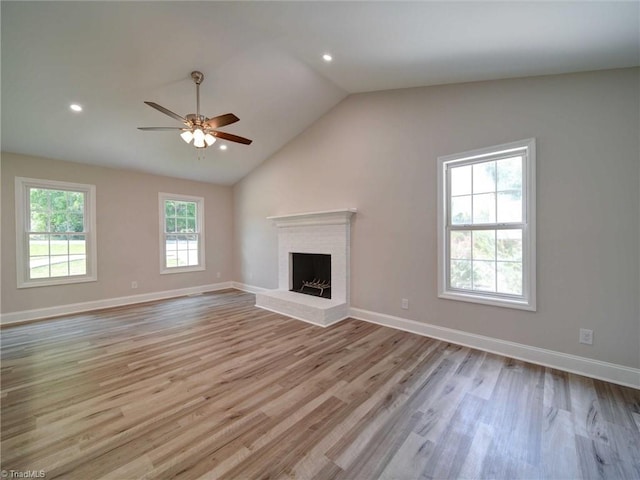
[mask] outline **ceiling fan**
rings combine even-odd
[[[197,148],[205,148],[212,145],[218,138],[234,142],[248,145],[252,143],[252,140],[239,136],[215,130],[217,128],[232,124],[240,120],[238,117],[231,113],[225,114],[210,118],[207,118],[200,114],[200,99],[199,88],[204,78],[204,74],[198,71],[192,71],[191,76],[196,85],[196,96],[197,106],[196,113],[189,114],[183,117],[154,102],[146,101],[144,103],[157,110],[183,123],[185,127],[138,127],[138,129],[148,131],[163,131],[178,130],[182,132],[180,135],[187,144],[193,141],[193,145]]]

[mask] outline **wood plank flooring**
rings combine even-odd
[[[75,315],[2,329],[1,401],[2,405],[1,468],[7,472],[44,471],[47,479],[300,479],[399,480],[459,478],[542,479],[640,478],[640,391],[550,369],[355,320],[348,320],[324,329],[255,308],[252,294],[232,290]]]

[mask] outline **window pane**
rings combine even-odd
[[[29,257],[42,256],[49,256],[49,235],[29,235]]]
[[[176,222],[175,218],[171,218],[167,217],[166,220],[166,231],[167,233],[171,233],[176,232]]]
[[[522,264],[518,262],[497,262],[497,274],[498,292],[517,295],[522,295],[523,288],[522,268]]]
[[[69,250],[70,254],[82,255],[86,255],[86,235],[71,235],[69,242]]]
[[[176,215],[179,216],[186,216],[187,212],[186,202],[175,202],[176,204]]]
[[[32,210],[30,216],[30,223],[29,230],[35,232],[46,232],[50,231],[49,226],[49,213],[46,211]]]
[[[498,193],[498,215],[497,222],[502,223],[516,222],[518,223],[522,222],[522,192],[518,190],[511,190],[509,191],[503,191]]]
[[[188,245],[187,236],[185,235],[178,235],[177,238],[177,250],[180,251],[184,251],[188,250]]]
[[[68,232],[85,232],[84,223],[84,218],[83,214],[76,213],[72,213],[68,215]]]
[[[196,222],[195,218],[187,218],[186,221],[186,230],[189,232],[196,232]]]
[[[473,243],[473,260],[495,260],[495,230],[481,230],[479,231],[473,231],[472,239]]]
[[[176,218],[176,231],[180,233],[182,233],[186,232],[187,225],[187,221],[186,218]]]
[[[196,203],[194,202],[191,202],[187,203],[187,216],[193,218],[195,218],[196,214]]]
[[[188,253],[188,265],[191,266],[196,266],[199,264],[198,259],[198,251],[196,250],[189,250]]]
[[[33,279],[42,278],[49,278],[49,266],[50,256],[41,256],[39,257],[30,257],[30,271],[29,278]]]
[[[519,229],[515,230],[497,230],[497,259],[501,260],[515,261],[522,262],[522,230]]]
[[[166,238],[166,245],[165,247],[167,251],[173,251],[177,250],[177,236],[175,235],[167,235]]]
[[[169,252],[169,250],[166,254],[166,266],[167,268],[176,267],[177,265],[177,253],[174,251]]]
[[[66,191],[56,190],[51,190],[50,195],[50,200],[51,210],[55,212],[67,212],[67,198]]]
[[[450,220],[451,224],[456,225],[471,224],[471,196],[460,196],[451,198],[451,218]]]
[[[70,265],[70,275],[84,275],[87,273],[86,264],[86,255],[74,255],[69,259],[71,260]]]
[[[496,292],[495,262],[491,261],[477,261],[473,260],[473,286],[474,290],[487,291]]]
[[[451,260],[450,267],[450,283],[452,288],[471,289],[472,285],[472,262],[468,260]]]
[[[63,277],[69,275],[69,259],[68,255],[61,255],[59,256],[51,256],[51,277]]]
[[[497,161],[497,191],[512,190],[522,190],[522,156],[518,156]]]
[[[69,231],[68,220],[66,212],[52,212],[50,219],[50,230],[48,231],[55,232],[65,232]]]
[[[473,195],[473,224],[484,223],[495,223],[496,216],[495,207],[495,193],[489,193],[487,194]]]
[[[450,235],[450,257],[453,259],[471,259],[471,231],[452,231]]]
[[[168,217],[175,216],[175,211],[176,211],[175,207],[175,203],[176,202],[167,200],[166,202],[165,200],[165,215]]]
[[[473,194],[489,192],[495,192],[496,188],[496,184],[495,180],[496,174],[496,162],[486,162],[473,165]]]
[[[51,255],[66,255],[69,253],[68,244],[68,239],[67,235],[51,235],[50,248]]]
[[[177,253],[177,265],[180,266],[188,266],[188,258],[189,252],[186,250],[182,251],[180,249]]]
[[[466,166],[451,168],[450,172],[451,190],[451,196],[467,195],[471,194],[471,180],[472,168],[471,164]]]
[[[71,212],[84,213],[84,194],[81,192],[71,192],[67,191],[67,202],[69,211]]]
[[[47,189],[31,188],[29,189],[30,205],[30,210],[49,211],[49,196],[50,190]]]

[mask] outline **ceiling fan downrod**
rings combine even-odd
[[[191,76],[194,81],[196,85],[196,97],[197,101],[196,116],[199,123],[203,122],[200,116],[200,97],[199,88],[204,78],[204,73],[197,71],[191,72]]]

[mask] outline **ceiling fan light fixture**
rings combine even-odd
[[[187,131],[182,132],[180,135],[183,140],[187,143],[190,143],[193,139],[193,134],[192,132],[187,130]]]
[[[214,144],[216,140],[214,136],[209,133],[207,133],[204,137],[205,143],[206,141],[207,146],[210,146]]]
[[[194,146],[197,148],[204,148],[205,146],[205,135],[203,131],[199,128],[196,128],[193,132],[193,138]]]
[[[194,142],[196,142],[200,143],[204,141],[205,135],[203,131],[199,128],[195,128],[193,132],[193,136]]]

